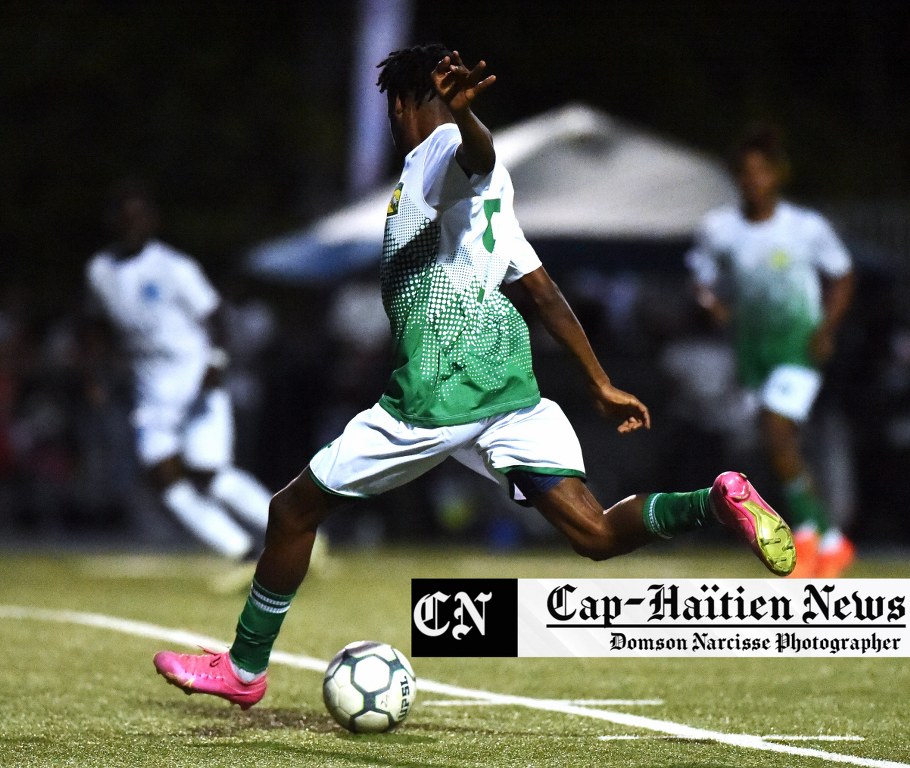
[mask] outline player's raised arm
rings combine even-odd
[[[695,281],[692,288],[696,302],[700,308],[704,310],[715,324],[720,327],[726,326],[730,321],[730,309],[718,296],[713,286]]]
[[[491,171],[495,163],[495,152],[490,132],[474,114],[471,105],[475,98],[495,82],[495,75],[483,76],[487,64],[482,60],[471,70],[464,65],[458,52],[453,50],[452,56],[444,56],[432,73],[433,82],[439,96],[447,105],[461,134],[462,144],[456,154],[456,158],[463,169],[470,174],[485,174]]]
[[[546,329],[578,362],[586,379],[597,408],[604,416],[619,420],[618,432],[624,433],[643,428],[650,428],[650,415],[647,407],[634,396],[613,386],[598,360],[580,323],[560,290],[542,266],[517,280],[531,298]]]
[[[851,271],[836,278],[824,279],[823,284],[823,319],[814,333],[810,341],[810,352],[814,360],[820,365],[826,363],[834,353],[836,333],[843,321],[851,304],[855,288],[855,274]]]

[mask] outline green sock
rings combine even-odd
[[[253,579],[251,589],[237,625],[235,639],[230,651],[230,658],[237,667],[251,673],[258,673],[264,671],[268,665],[270,653],[294,594],[286,595],[277,594],[265,589]]]
[[[710,508],[709,497],[710,489],[705,488],[698,491],[678,493],[655,493],[648,496],[644,504],[643,518],[646,529],[659,537],[668,539],[678,533],[702,527],[713,522],[715,518]]]
[[[814,527],[819,534],[824,533],[829,527],[825,508],[813,485],[811,478],[807,475],[803,474],[786,484],[783,490],[785,495],[790,513],[790,526],[795,530],[801,527]]]

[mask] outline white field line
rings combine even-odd
[[[659,706],[665,703],[662,699],[571,699],[569,703],[585,706]]]
[[[861,742],[865,740],[865,737],[846,735],[847,736],[827,735],[820,736],[798,735],[790,735],[786,736],[776,735],[766,735],[761,737],[762,739],[789,741],[844,741]],[[681,740],[677,737],[649,735],[603,735],[596,737],[601,741],[649,740],[664,740],[668,739]]]
[[[830,762],[872,768],[910,768],[910,764],[887,760],[872,759],[765,741],[758,735],[724,733],[673,722],[621,712],[588,708],[563,701],[502,694],[427,680],[418,679],[420,690],[461,699],[477,699],[531,709],[589,718],[686,739],[706,740],[730,746],[796,756],[816,758]],[[48,621],[99,628],[139,637],[190,646],[200,645],[211,648],[223,648],[227,645],[220,640],[193,632],[99,614],[71,611],[42,609],[19,606],[0,605],[0,618]],[[329,662],[315,658],[276,651],[271,655],[271,662],[322,673]]]
[[[791,735],[767,734],[761,737],[766,740],[789,741],[808,741],[831,742],[843,741],[858,742],[865,741],[865,737],[856,735]]]
[[[656,699],[567,699],[561,701],[571,704],[587,706],[656,706],[664,704],[663,700]],[[439,700],[422,701],[422,706],[456,707],[463,706],[480,706],[499,705],[505,702],[474,699],[445,699]]]

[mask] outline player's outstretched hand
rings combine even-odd
[[[464,64],[458,52],[453,50],[452,56],[445,56],[437,65],[432,74],[434,84],[439,95],[448,106],[454,112],[470,108],[471,102],[481,93],[492,85],[496,79],[495,75],[483,76],[487,65],[482,59],[474,68],[469,70]]]
[[[650,415],[647,407],[638,400],[635,396],[607,384],[595,387],[593,392],[597,409],[606,417],[620,421],[616,431],[622,433],[628,433],[641,428],[650,429]]]

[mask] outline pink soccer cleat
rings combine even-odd
[[[246,683],[239,679],[234,672],[227,652],[217,653],[203,649],[203,654],[184,654],[168,651],[161,651],[154,656],[154,667],[170,683],[182,689],[186,694],[203,693],[220,697],[240,706],[242,710],[248,709],[262,699],[266,691],[267,685],[265,675],[250,683]]]
[[[709,498],[715,515],[721,523],[734,530],[738,536],[749,544],[755,554],[769,570],[780,576],[786,576],[792,571],[796,563],[796,552],[791,531],[786,523],[771,506],[763,500],[743,473],[729,471],[718,476],[711,489]]]

